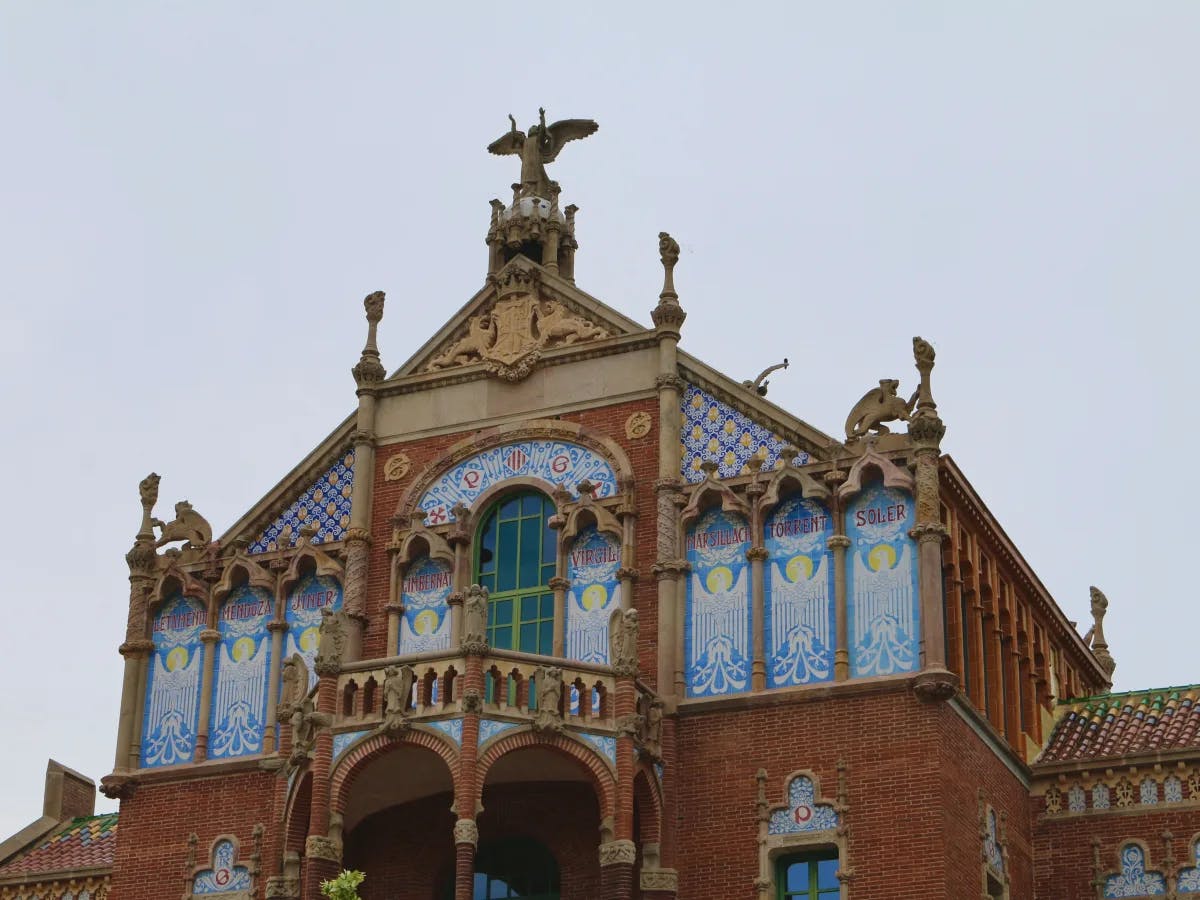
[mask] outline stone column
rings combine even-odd
[[[210,724],[216,649],[221,637],[220,632],[212,628],[206,628],[199,634],[204,647],[204,656],[200,692],[199,721],[198,719],[194,761],[199,762],[207,759],[207,748]]]
[[[489,649],[483,637],[486,633],[486,619],[471,611],[470,602],[478,603],[478,598],[473,596],[465,603],[460,600],[460,607],[464,607],[463,637],[460,644],[465,657],[465,670],[461,676],[460,706],[463,718],[463,733],[457,771],[454,775],[454,810],[458,817],[454,830],[456,859],[455,864],[455,900],[472,900],[475,850],[478,842],[478,831],[476,823],[477,799],[481,793],[477,777],[479,731],[484,695],[483,665]],[[473,594],[479,589],[473,587],[468,590]]]
[[[833,524],[833,533],[827,541],[827,548],[832,552],[834,571],[835,627],[835,652],[834,679],[839,681],[849,679],[848,598],[846,572],[846,552],[851,542],[845,534],[844,508],[837,489],[845,481],[846,473],[836,468],[825,473],[824,480],[830,490],[828,502]]]
[[[469,515],[469,509],[461,503],[452,507],[451,513],[454,517],[454,523],[446,539],[453,549],[454,557],[452,580],[453,591],[448,597],[451,619],[452,645],[457,647],[463,640],[463,601],[472,577],[470,552],[471,538]]]
[[[454,825],[455,859],[455,900],[473,900],[474,860],[479,838],[478,828],[474,818],[459,818]]]
[[[754,456],[747,463],[755,479],[746,487],[750,509],[751,548],[746,552],[746,558],[750,562],[752,595],[751,600],[752,658],[751,689],[756,692],[766,688],[765,637],[765,589],[764,566],[769,554],[765,546],[764,523],[759,501],[767,488],[758,478],[764,461],[762,457]]]
[[[632,851],[627,868],[623,861],[614,861],[607,866],[608,872],[602,869],[602,896],[616,900],[631,900],[633,885],[633,867],[636,856],[634,841],[634,813],[635,739],[640,721],[637,709],[638,641],[639,631],[636,612],[627,612],[612,621],[617,633],[609,635],[615,657],[610,660],[615,678],[614,715],[618,730],[616,744],[616,800],[613,812],[613,844],[628,845]],[[605,873],[612,883],[606,888],[604,884]],[[602,867],[605,859],[603,845],[601,851]]]
[[[276,748],[276,727],[280,682],[280,675],[282,663],[283,637],[288,628],[287,622],[277,619],[267,624],[271,637],[271,662],[267,688],[267,709],[264,730],[263,754],[272,754]],[[282,616],[282,605],[278,614]]]
[[[346,534],[346,558],[344,591],[345,609],[350,620],[345,659],[351,661],[361,659],[363,631],[366,625],[366,598],[369,558],[372,503],[375,473],[375,413],[379,386],[386,376],[377,347],[377,327],[383,316],[385,299],[384,292],[374,292],[364,299],[368,329],[368,337],[359,361],[352,369],[359,404],[355,431],[353,437],[355,458],[352,490],[350,524]]]
[[[565,645],[566,593],[570,587],[570,581],[564,577],[556,576],[548,580],[548,585],[553,592],[554,600],[554,612],[552,650],[552,655],[559,657],[565,657]]]
[[[633,877],[636,858],[636,846],[632,840],[618,839],[600,845],[599,850],[600,872],[600,900],[630,900],[633,896]]]
[[[673,270],[679,258],[679,245],[664,232],[660,234],[659,249],[664,271],[664,283],[658,303],[652,313],[659,350],[659,365],[656,380],[659,404],[659,466],[656,484],[658,517],[655,573],[658,577],[659,616],[657,688],[661,694],[674,692],[675,673],[681,662],[675,658],[675,634],[683,625],[676,615],[676,563],[681,555],[678,539],[678,507],[676,499],[681,489],[680,472],[680,396],[684,386],[677,369],[677,348],[686,314],[679,304],[673,281]]]
[[[929,700],[946,700],[957,691],[958,679],[946,668],[942,557],[941,547],[948,531],[941,522],[938,464],[941,440],[945,433],[945,425],[939,417],[930,389],[930,374],[934,364],[934,349],[919,337],[913,339],[916,366],[921,376],[916,412],[909,423],[908,431],[915,458],[916,523],[910,535],[918,542],[918,576],[922,670],[915,684],[918,695]]]

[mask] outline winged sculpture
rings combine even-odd
[[[518,130],[515,118],[510,114],[511,130],[488,146],[488,152],[497,155],[519,155],[521,159],[520,197],[536,196],[543,198],[550,198],[552,182],[545,171],[545,165],[554,161],[564,145],[570,141],[588,137],[598,130],[598,123],[589,119],[564,119],[547,126],[543,107],[539,111],[539,124],[530,127],[527,134]]]

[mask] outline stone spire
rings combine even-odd
[[[679,304],[673,281],[673,270],[679,259],[680,245],[666,232],[659,232],[659,247],[660,257],[664,270],[664,282],[658,304],[652,312],[652,318],[658,331],[673,331],[677,338],[686,317],[686,313]]]
[[[1108,606],[1107,597],[1096,587],[1090,587],[1091,609],[1094,624],[1090,634],[1091,640],[1090,645],[1094,656],[1110,680],[1117,664],[1109,651],[1103,630],[1103,622]]]

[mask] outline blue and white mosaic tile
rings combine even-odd
[[[1068,792],[1068,811],[1073,813],[1086,811],[1086,793],[1082,786],[1075,784]]]
[[[787,834],[814,831],[822,831],[834,829],[838,826],[838,816],[832,805],[816,803],[813,781],[807,777],[802,775],[792,779],[788,786],[788,808],[773,811],[768,824],[768,834]]]
[[[200,633],[207,623],[207,613],[202,603],[196,599],[177,594],[163,603],[154,618],[152,626],[153,653],[150,658],[147,697],[144,712],[141,751],[142,766],[147,768],[191,762],[195,749],[200,705],[200,688],[204,664],[205,646],[200,639]]]
[[[250,874],[247,867],[234,864],[234,845],[230,840],[220,840],[214,848],[211,868],[197,872],[193,884],[192,893],[196,895],[218,895],[249,891],[251,884]]]
[[[1094,809],[1106,809],[1110,808],[1110,795],[1109,788],[1103,784],[1096,784],[1092,790],[1092,805]]]
[[[1177,877],[1176,890],[1178,894],[1200,894],[1200,865],[1193,865],[1180,870]],[[1200,839],[1192,846],[1192,860],[1200,860]]]
[[[444,733],[457,745],[461,747],[462,743],[463,726],[463,722],[461,718],[440,720],[423,723],[430,727],[436,729]]]
[[[1167,777],[1164,782],[1164,801],[1170,803],[1182,802],[1183,798],[1182,787],[1182,781],[1177,777],[1173,775]]]
[[[370,733],[368,730],[359,730],[361,731],[338,733],[333,736],[333,761],[335,765],[338,760],[351,746]]]
[[[987,832],[985,838],[985,853],[989,865],[998,873],[1004,873],[1004,863],[1003,852],[998,839],[998,833],[997,816],[995,810],[989,810],[987,817]]]
[[[681,476],[685,482],[698,483],[705,478],[700,465],[707,460],[717,463],[717,477],[726,478],[749,473],[745,463],[755,454],[764,457],[764,470],[776,468],[787,442],[778,435],[694,385],[688,385],[681,399],[681,441],[682,447]],[[803,465],[810,461],[809,453],[800,452],[792,464]]]
[[[312,543],[323,543],[342,539],[349,525],[354,461],[353,450],[347,452],[331,466],[273,521],[248,549],[248,553],[255,554],[277,549],[280,535],[286,533],[288,546],[297,539],[301,527],[307,524],[316,525],[318,529]]]
[[[607,758],[614,769],[616,768],[616,741],[614,737],[601,735],[597,735],[587,732],[579,732],[578,737],[586,741],[592,745],[603,755]]]
[[[481,745],[503,734],[515,729],[522,727],[517,723],[488,719],[485,718],[480,721],[478,743]]]
[[[1103,898],[1124,898],[1166,895],[1166,886],[1164,877],[1159,871],[1147,871],[1144,851],[1137,844],[1128,844],[1121,851],[1121,869],[1120,874],[1108,876],[1105,882]]]
[[[1158,784],[1153,778],[1145,778],[1140,785],[1140,803],[1150,805],[1157,804],[1158,800]]]
[[[660,783],[662,782],[665,769],[664,765],[661,763],[655,763],[653,767]]]
[[[427,513],[427,524],[436,525],[455,520],[451,508],[460,503],[470,507],[491,485],[515,477],[537,478],[575,493],[576,486],[585,479],[598,486],[594,496],[600,498],[612,496],[617,490],[616,474],[609,462],[588,448],[568,442],[545,440],[527,440],[494,447],[477,454],[453,467],[428,489],[420,500],[419,507]]]

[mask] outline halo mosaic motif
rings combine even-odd
[[[688,385],[681,398],[681,439],[682,449],[681,476],[685,482],[698,483],[705,478],[701,465],[705,460],[717,463],[717,477],[727,478],[749,473],[746,463],[756,454],[764,458],[764,471],[777,468],[787,442],[777,434],[694,385]],[[811,455],[801,451],[792,462],[798,466],[808,463]]]
[[[422,496],[418,507],[426,512],[428,525],[436,525],[455,520],[451,508],[460,503],[469,507],[493,484],[515,477],[533,477],[564,487],[573,492],[580,482],[587,480],[598,486],[593,496],[600,498],[611,496],[617,492],[617,477],[609,462],[588,448],[570,442],[550,440],[528,440],[503,444],[481,452],[460,463],[441,476]]]
[[[316,525],[318,529],[312,543],[323,543],[342,539],[349,525],[354,462],[354,453],[350,449],[319,477],[264,530],[257,540],[249,546],[248,553],[255,554],[277,549],[279,536],[283,534],[288,536],[288,546],[297,539],[301,526]]]

